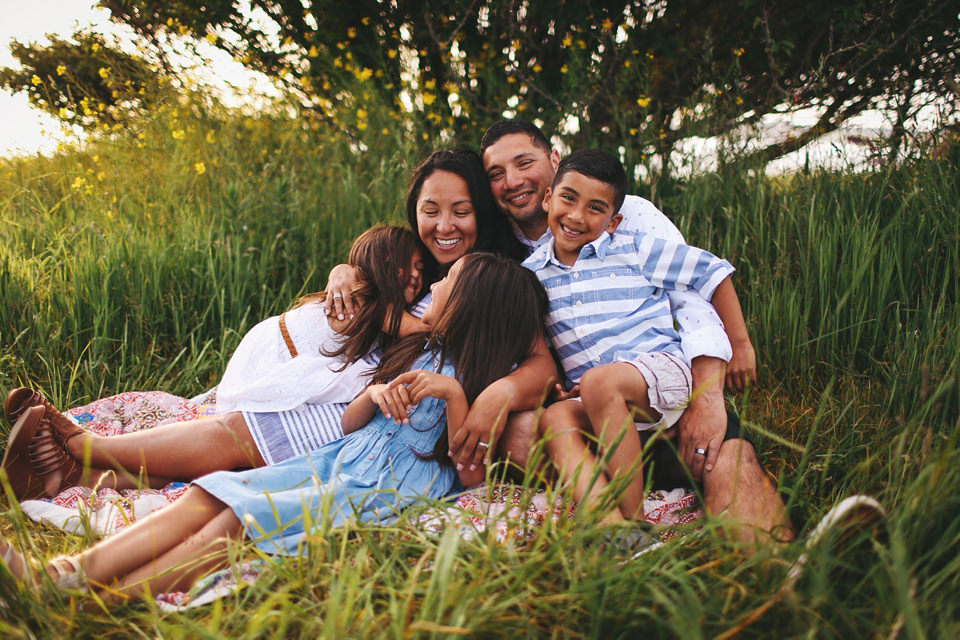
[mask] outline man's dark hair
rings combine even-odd
[[[480,152],[482,157],[487,148],[494,144],[503,136],[520,133],[528,135],[534,145],[542,149],[549,155],[551,151],[551,145],[540,129],[531,122],[520,119],[500,120],[488,128],[481,139]]]
[[[618,212],[624,201],[626,190],[626,174],[620,162],[614,157],[604,152],[593,149],[575,151],[560,161],[552,186],[554,190],[564,175],[569,172],[575,172],[590,178],[598,180],[611,186],[614,191],[614,212]]]

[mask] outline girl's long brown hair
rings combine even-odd
[[[441,358],[451,361],[470,405],[488,385],[511,372],[514,367],[528,357],[536,340],[544,335],[544,319],[548,310],[547,295],[533,273],[507,258],[482,252],[467,255],[445,306],[429,331],[413,334],[399,341],[385,353],[373,376],[374,382],[386,382],[407,371],[426,348],[437,350]],[[431,457],[448,462],[446,433],[438,442]]]
[[[410,266],[418,248],[417,239],[411,231],[398,226],[379,225],[367,230],[354,240],[349,253],[348,262],[356,270],[357,282],[351,292],[359,304],[354,317],[339,334],[343,337],[338,348],[330,352],[323,351],[323,355],[330,357],[342,357],[346,364],[354,362],[366,355],[378,340],[381,347],[387,349],[396,341],[406,304],[404,292],[410,277]],[[322,291],[300,298],[295,306],[326,298],[326,292]]]

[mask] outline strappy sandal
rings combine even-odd
[[[20,501],[44,496],[44,479],[35,473],[31,453],[35,448],[34,443],[36,434],[44,415],[44,408],[40,406],[28,407],[17,420],[11,430],[0,468],[5,475],[16,498]]]
[[[37,589],[44,570],[38,562],[17,550],[11,541],[0,537],[0,545],[6,544],[0,555],[3,564],[14,578],[26,584],[33,589]],[[51,580],[58,589],[89,591],[88,582],[76,556],[60,556],[50,560],[47,566],[52,570]]]

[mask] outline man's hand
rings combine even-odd
[[[325,302],[325,311],[328,316],[335,315],[339,320],[343,320],[347,317],[352,318],[355,312],[355,303],[352,297],[351,290],[357,280],[354,268],[347,264],[339,264],[332,269],[329,275],[327,284],[324,289],[327,295]]]
[[[726,368],[726,387],[728,391],[733,392],[741,391],[748,386],[757,382],[757,361],[755,349],[749,339],[743,341],[731,342],[733,353],[732,357]]]
[[[723,396],[724,362],[719,359],[702,356],[694,359],[692,366],[694,388],[689,405],[682,415],[677,424],[679,436],[679,456],[691,471],[694,481],[702,481],[704,471],[712,471],[725,435],[727,426],[727,419]],[[702,454],[696,451],[703,450]]]
[[[474,470],[485,462],[489,462],[510,411],[514,393],[511,382],[508,378],[503,378],[490,385],[477,397],[461,427],[451,439],[449,453],[454,462],[466,469]]]

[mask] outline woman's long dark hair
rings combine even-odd
[[[475,152],[464,149],[435,151],[415,169],[411,178],[406,200],[406,212],[408,223],[417,237],[424,259],[425,282],[431,283],[437,280],[450,265],[440,265],[422,242],[417,231],[417,204],[424,181],[436,171],[445,171],[458,175],[466,182],[476,218],[477,240],[473,250],[490,252],[519,261],[526,257],[526,250],[513,233],[505,215],[497,209],[481,159]]]
[[[323,355],[330,357],[342,357],[346,365],[364,357],[378,340],[382,348],[387,349],[396,341],[406,303],[404,292],[410,277],[410,266],[418,249],[417,240],[411,231],[398,226],[379,225],[367,230],[354,240],[347,261],[356,271],[357,281],[351,293],[359,303],[354,317],[339,333],[343,337],[338,348],[330,352],[322,351]],[[295,306],[327,297],[325,291],[302,297]]]
[[[533,273],[507,258],[488,253],[467,254],[444,308],[429,331],[417,333],[401,340],[385,353],[373,376],[375,382],[386,382],[407,371],[426,347],[437,350],[442,358],[451,360],[468,402],[472,404],[480,393],[490,384],[510,373],[514,367],[528,357],[536,340],[543,336],[544,322],[548,309],[548,301],[544,289]],[[437,444],[431,457],[447,461],[447,438],[445,434]]]

